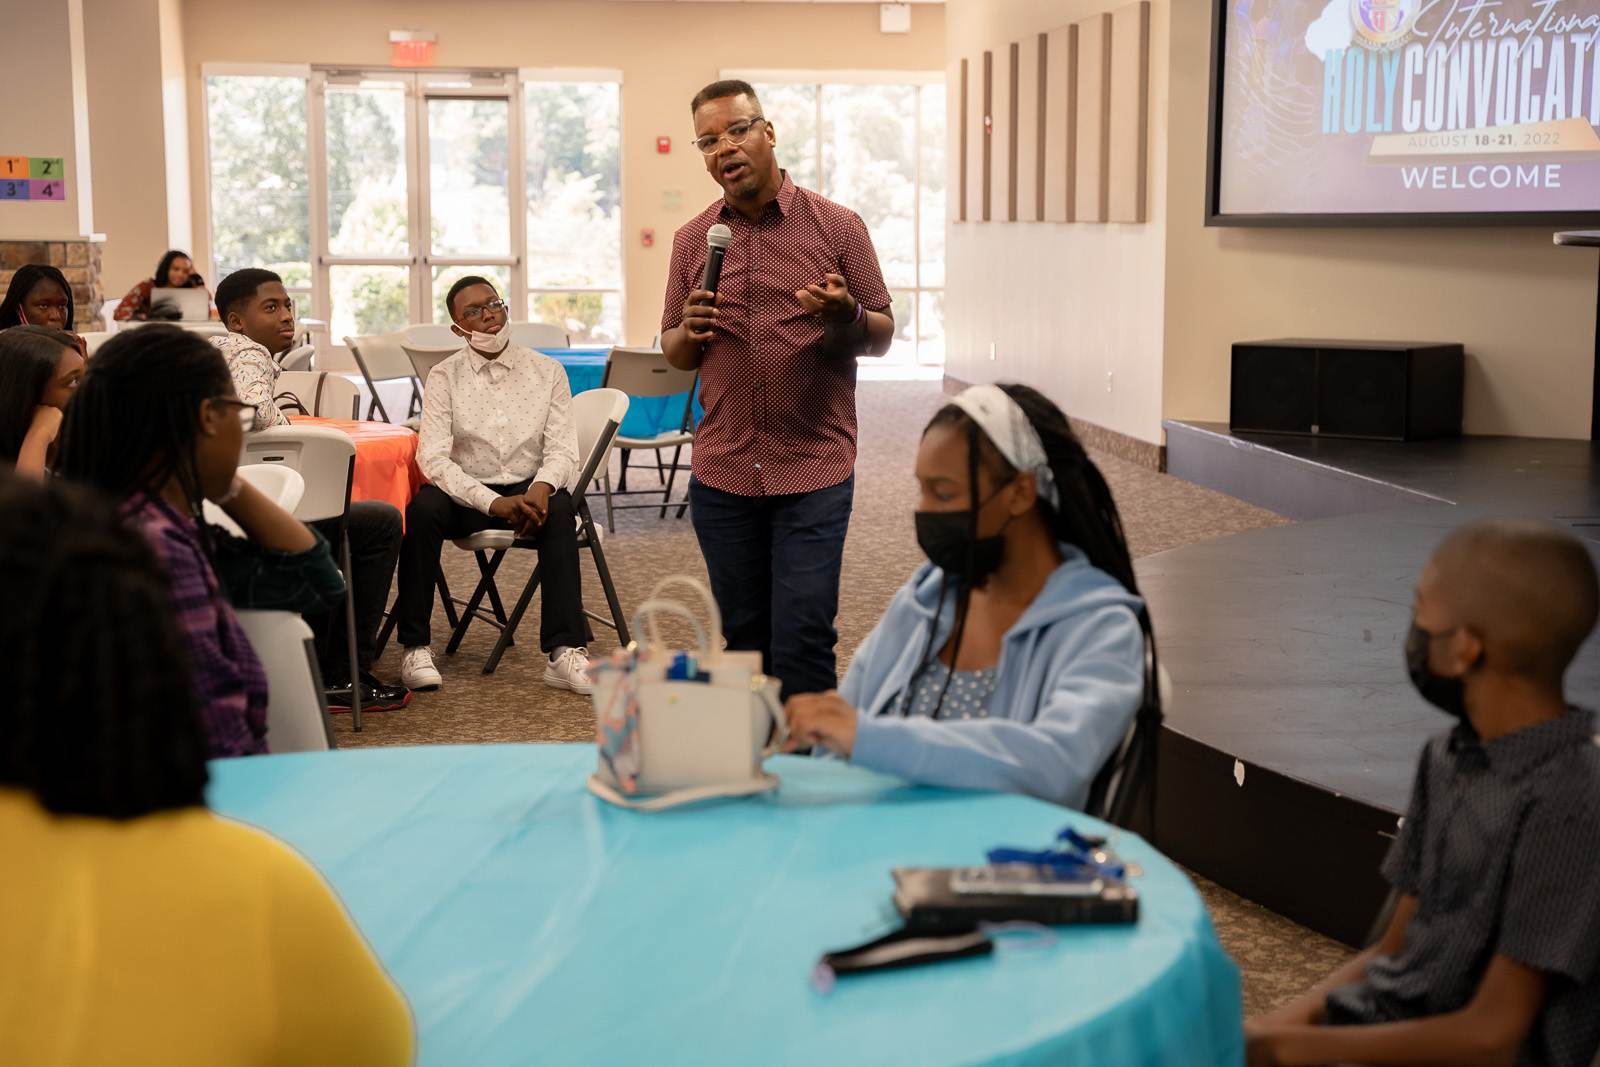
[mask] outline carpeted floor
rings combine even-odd
[[[362,734],[351,733],[347,715],[336,721],[343,746],[444,743],[588,741],[593,738],[593,716],[586,698],[545,688],[541,680],[546,661],[538,649],[537,597],[516,645],[508,651],[495,674],[486,677],[480,670],[497,634],[487,625],[474,624],[455,656],[442,655],[448,632],[441,608],[435,611],[433,648],[446,685],[437,692],[416,694],[405,712],[368,715]],[[860,441],[854,513],[845,553],[838,626],[840,674],[896,590],[920,561],[911,519],[917,501],[911,466],[922,426],[943,401],[938,382],[865,382],[859,387]],[[1198,878],[1222,942],[1242,968],[1246,1012],[1263,1010],[1302,990],[1346,958],[1349,950]],[[1118,501],[1135,557],[1210,538],[1287,521],[1260,508],[1102,454],[1096,457]],[[603,545],[625,611],[638,604],[663,575],[688,574],[704,579],[704,567],[689,522],[653,509],[620,512]],[[477,581],[473,556],[447,546],[443,560],[453,594],[464,599]],[[509,609],[532,567],[531,554],[505,561],[498,582]],[[590,608],[604,609],[599,583],[586,553],[584,588]],[[615,633],[597,626],[596,654],[615,648]],[[629,488],[641,489],[656,483],[655,473],[634,469]],[[397,655],[392,646],[377,668],[384,676],[397,673]],[[596,494],[590,498],[597,519],[604,524],[603,501]],[[681,642],[689,635],[668,625],[662,630]]]

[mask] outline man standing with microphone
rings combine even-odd
[[[865,225],[856,213],[795,184],[775,160],[775,132],[750,84],[741,81],[717,81],[699,92],[691,103],[697,146],[724,196],[675,233],[660,340],[668,362],[680,369],[699,369],[705,414],[696,434],[689,494],[692,518],[731,650],[761,650],[765,669],[782,682],[783,696],[833,689],[837,683],[835,622],[843,548],[852,506],[857,430],[855,403],[856,356],[884,354],[894,338],[890,299]]]

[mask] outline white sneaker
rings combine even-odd
[[[401,683],[410,690],[437,690],[442,684],[442,678],[433,661],[430,648],[426,646],[405,648],[401,664],[400,673]]]
[[[587,669],[589,657],[586,649],[581,647],[567,647],[559,650],[545,672],[544,677],[545,684],[553,688],[568,690],[578,694],[589,695],[593,690],[593,684]]]

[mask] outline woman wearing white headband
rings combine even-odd
[[[1103,810],[1114,757],[1136,716],[1146,725],[1119,764],[1140,763],[1146,788],[1160,711],[1154,678],[1153,644],[1115,503],[1101,475],[1054,404],[1026,385],[971,387],[935,415],[924,433],[915,466],[923,497],[916,518],[918,541],[929,560],[902,588],[858,652],[839,693],[796,696],[787,706],[792,748],[816,746],[856,764],[929,785],[1023,793],[1123,820],[1131,798],[1120,792],[1116,811]]]

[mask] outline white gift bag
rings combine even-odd
[[[587,784],[592,792],[611,803],[639,810],[660,810],[703,799],[750,795],[775,789],[780,780],[762,770],[762,761],[779,749],[786,735],[785,719],[778,701],[778,682],[761,674],[760,653],[725,651],[719,610],[706,587],[697,580],[683,576],[663,579],[634,613],[635,644],[592,667],[600,765]],[[696,631],[695,650],[673,650],[660,641],[654,619],[664,613],[687,619]],[[672,585],[694,590],[710,618],[709,632],[688,606],[661,594]]]

